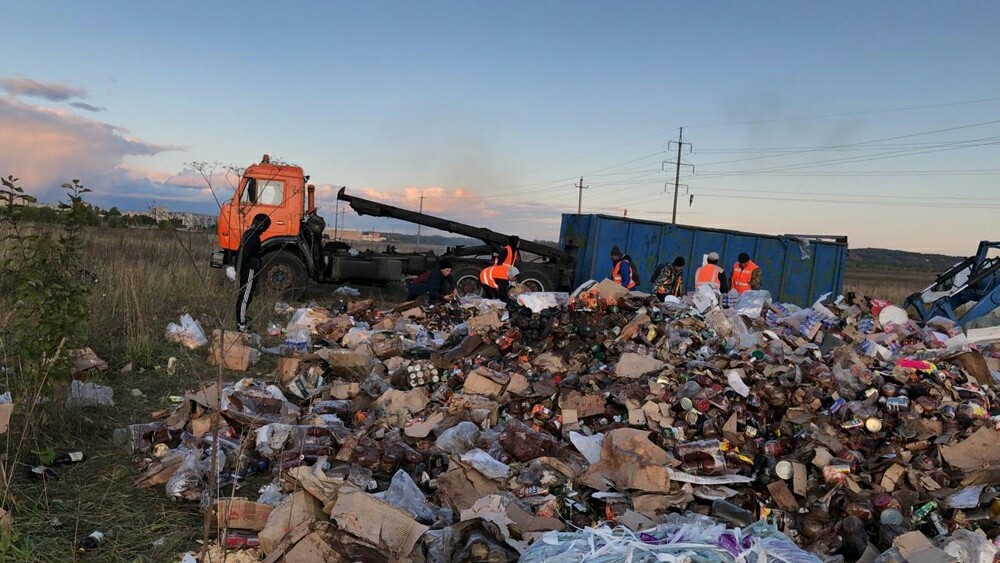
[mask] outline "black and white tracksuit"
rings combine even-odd
[[[255,277],[260,270],[262,264],[261,255],[261,235],[270,227],[270,219],[266,219],[263,223],[253,224],[244,232],[241,242],[236,265],[239,283],[239,288],[236,305],[236,316],[239,329],[245,328],[247,311],[256,288]]]

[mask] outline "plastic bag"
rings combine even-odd
[[[204,477],[211,467],[210,456],[204,456],[200,451],[189,451],[179,467],[166,484],[166,492],[168,497],[177,500],[199,500],[206,485]],[[220,469],[224,467],[225,455],[220,447],[218,454],[217,467]]]
[[[199,322],[194,319],[190,314],[185,314],[180,317],[180,323],[168,323],[166,330],[166,338],[170,341],[180,344],[190,349],[196,349],[208,344],[208,340]]]
[[[73,408],[100,406],[114,406],[113,395],[113,390],[109,387],[97,385],[91,382],[87,383],[83,383],[77,380],[73,380],[66,401],[66,407]]]
[[[997,547],[985,537],[979,534],[961,528],[954,531],[943,546],[943,550],[950,555],[965,563],[992,563],[998,551]]]
[[[590,436],[586,436],[577,432],[571,431],[569,434],[570,441],[591,465],[599,462],[601,458],[601,451],[604,438],[604,434],[600,433]]]
[[[333,294],[354,297],[361,297],[361,292],[357,289],[345,285],[340,287],[333,292]]]
[[[370,342],[373,331],[362,329],[358,327],[352,327],[340,342],[345,348],[352,349]]]
[[[467,421],[463,421],[457,425],[443,432],[438,438],[435,443],[436,448],[451,454],[462,454],[474,449],[479,432],[479,428],[474,423]]]
[[[281,504],[287,495],[283,494],[279,486],[273,482],[259,489],[260,496],[256,502],[276,507]]]
[[[516,298],[519,304],[530,309],[534,313],[538,313],[546,309],[565,306],[569,300],[569,294],[562,292],[527,292],[520,295]]]
[[[771,293],[765,290],[751,290],[741,293],[733,308],[736,312],[751,319],[757,319],[769,307],[771,300]]]
[[[282,451],[285,444],[288,440],[293,429],[292,425],[276,423],[272,423],[261,427],[256,430],[256,438],[255,443],[257,452],[261,455],[269,459],[275,459]]]
[[[445,512],[441,508],[431,505],[427,500],[424,494],[410,476],[400,468],[393,476],[388,489],[383,492],[372,495],[410,513],[419,521],[426,524],[434,524],[440,517],[450,519],[450,511]]]
[[[461,460],[470,464],[473,468],[481,473],[489,479],[501,481],[505,479],[509,476],[511,471],[509,466],[493,458],[486,452],[481,449],[476,448],[461,455]]]

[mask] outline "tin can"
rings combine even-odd
[[[937,505],[936,501],[930,501],[911,513],[911,521],[915,522],[919,522],[923,520],[932,512],[937,509]]]
[[[948,527],[945,522],[944,519],[939,512],[935,510],[930,513],[929,517],[935,529],[939,535],[947,535],[949,531]]]
[[[777,463],[775,467],[775,473],[780,479],[785,480],[790,479],[793,475],[793,468],[792,463],[788,461],[782,460]]]
[[[903,522],[903,515],[901,511],[895,508],[887,508],[880,513],[880,521],[883,525],[890,526],[900,526]]]
[[[696,402],[695,409],[702,413],[707,413],[711,408],[711,402],[705,399],[703,399]]]
[[[846,480],[846,476],[851,473],[851,466],[848,464],[832,464],[823,468],[823,476],[825,483],[832,484],[842,483]]]
[[[853,417],[842,423],[841,426],[844,429],[856,429],[861,427],[866,423],[859,418]]]
[[[697,410],[691,410],[686,413],[685,417],[685,421],[690,425],[696,425],[700,419],[701,415]]]
[[[898,412],[908,410],[910,405],[910,401],[908,397],[904,396],[894,396],[890,397],[887,397],[885,401],[885,406],[888,411],[893,412]]]
[[[694,407],[694,403],[689,397],[685,397],[680,400],[680,404],[681,408],[685,411],[691,411]]]
[[[877,433],[881,431],[882,427],[882,421],[873,417],[871,417],[865,420],[865,427],[869,432],[873,433]]]

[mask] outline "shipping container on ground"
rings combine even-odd
[[[657,264],[670,264],[677,255],[685,259],[684,277],[685,289],[692,292],[694,274],[712,250],[719,253],[721,266],[730,274],[739,254],[745,251],[762,269],[763,285],[777,301],[807,306],[826,293],[839,293],[843,285],[848,246],[846,236],[792,235],[764,235],[730,230],[678,225],[645,220],[594,214],[563,214],[560,235],[560,248],[574,258],[576,286],[590,279],[603,279],[610,276],[612,265],[609,254],[612,247],[616,245],[632,258],[639,271],[641,282],[637,289],[650,292]]]

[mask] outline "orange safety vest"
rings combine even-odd
[[[612,273],[612,279],[621,286],[623,280],[620,274],[620,269],[623,262],[625,262],[624,258],[618,261],[614,266]],[[631,271],[630,272],[630,282],[628,286],[624,286],[628,289],[631,289],[637,286]],[[630,266],[631,269],[631,263]]]
[[[720,275],[724,272],[722,268],[715,264],[705,264],[696,271],[695,280],[695,289],[704,285],[709,285],[719,291],[721,287]]]
[[[519,258],[519,252],[510,246],[509,245],[504,247],[506,251],[506,259],[502,262],[498,262],[499,254],[494,260],[494,265],[515,266]]]
[[[480,273],[479,278],[481,285],[495,289],[498,288],[497,280],[509,280],[509,266],[501,264],[485,267]]]
[[[747,262],[746,267],[741,267],[739,262],[735,263],[733,269],[732,282],[732,288],[736,290],[740,294],[751,289],[750,283],[754,272],[760,268],[752,260]]]

